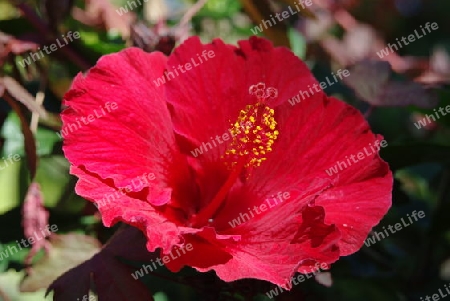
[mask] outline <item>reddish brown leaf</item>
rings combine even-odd
[[[5,91],[5,89],[4,85],[0,84],[0,97],[2,97]]]
[[[49,34],[47,26],[34,9],[27,4],[23,2],[17,2],[15,5],[21,12],[24,17],[31,23],[34,28],[40,35],[44,37],[49,38]],[[60,48],[58,52],[61,52],[61,55],[57,56],[65,59],[70,61],[79,66],[82,71],[89,69],[92,65],[87,58],[85,58],[73,49],[72,45],[67,45],[66,47]],[[51,42],[55,41],[56,37],[53,37]]]
[[[95,288],[98,295],[99,300],[127,301],[132,300],[153,300],[152,294],[148,290],[141,282],[134,279],[130,274],[135,270],[119,261],[119,258],[124,258],[128,260],[141,261],[151,260],[153,255],[148,252],[145,246],[146,240],[142,233],[135,228],[130,227],[126,227],[116,233],[104,247],[101,251],[82,264],[68,271],[51,284],[46,293],[53,291],[55,301],[75,300],[89,294],[89,291]],[[92,279],[94,287],[90,284]]]
[[[431,108],[437,105],[438,99],[434,92],[424,87],[420,84],[412,81],[395,81],[391,79],[392,69],[388,62],[375,60],[362,60],[349,68],[350,76],[343,78],[344,82],[353,89],[360,98],[374,106],[403,106],[414,105],[423,108]]]
[[[135,12],[129,12],[121,15],[115,10],[119,8],[113,6],[110,1],[104,0],[85,0],[85,10],[75,7],[73,11],[73,17],[79,21],[85,24],[92,26],[97,26],[108,31],[112,29],[116,29],[121,33],[123,37],[128,37],[130,33],[130,25],[135,19]]]
[[[23,292],[33,292],[49,286],[59,275],[80,264],[87,260],[100,250],[101,244],[95,239],[89,236],[78,234],[69,234],[65,235],[52,235],[50,238],[50,245],[48,253],[39,261],[33,266],[33,272],[25,277],[20,286],[20,290]],[[76,298],[71,299],[65,299],[68,300],[76,300]]]
[[[160,51],[167,55],[171,53],[175,45],[177,39],[174,34],[161,34],[160,35],[158,25],[153,28],[147,27],[144,23],[140,22],[131,26],[131,34],[130,38],[133,45],[142,49],[147,52]],[[166,32],[170,31],[166,28],[164,28]]]
[[[262,24],[263,20],[270,20],[270,15],[276,13],[271,9],[267,0],[240,0],[243,6],[254,23],[258,25]],[[289,40],[287,34],[287,28],[284,22],[277,22],[272,26],[267,28],[262,32],[277,46],[283,46],[290,47]]]
[[[30,42],[18,40],[13,37],[2,32],[0,32],[0,66],[4,64],[7,60],[10,54],[16,55],[20,55],[28,52],[37,50],[38,46],[37,44]]]
[[[24,136],[25,150],[27,157],[27,161],[28,167],[30,174],[31,180],[33,180],[36,174],[37,164],[37,152],[35,139],[24,114],[20,106],[10,93],[8,90],[3,96],[3,99],[5,99],[19,118],[21,123],[22,132]]]
[[[55,32],[57,32],[57,28],[60,23],[68,16],[73,6],[74,0],[44,0],[40,3],[42,4],[42,9],[46,16],[49,23],[50,28]]]
[[[15,99],[23,104],[32,112],[36,113],[45,118],[47,114],[45,110],[41,105],[37,104],[34,97],[25,89],[14,79],[10,77],[4,77],[0,79],[0,85],[3,85],[6,89]]]

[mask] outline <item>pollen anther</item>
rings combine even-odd
[[[225,153],[225,156],[229,157],[233,163],[231,164],[233,167],[240,157],[244,156],[248,156],[248,160],[244,167],[255,167],[260,166],[262,162],[266,160],[265,155],[272,151],[272,147],[279,134],[278,130],[276,130],[277,123],[274,117],[275,111],[260,102],[259,102],[254,105],[247,105],[245,110],[241,110],[236,122],[232,123],[230,131],[234,136],[229,148]]]

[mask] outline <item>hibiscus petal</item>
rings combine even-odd
[[[374,146],[376,141],[381,141],[382,137],[373,134],[360,112],[337,99],[324,97],[321,101],[311,99],[294,107],[280,108],[280,134],[279,139],[274,146],[275,149],[264,165],[255,170],[255,174],[248,184],[254,191],[259,191],[268,194],[274,194],[280,191],[302,190],[305,186],[300,184],[326,178],[333,186],[318,197],[315,204],[325,207],[326,216],[325,220],[327,224],[335,224],[342,233],[342,240],[340,244],[342,255],[348,255],[359,249],[370,231],[381,219],[385,215],[391,204],[392,176],[388,166],[370,146]],[[346,162],[347,168],[339,169],[337,174],[329,175],[326,171],[332,167],[336,167],[337,162]],[[364,157],[356,162],[349,161],[352,155],[356,156],[363,151]],[[312,115],[314,119],[308,122]]]
[[[341,252],[341,256],[349,255],[359,250],[362,246],[367,236],[374,226],[378,224],[382,218],[387,212],[391,205],[391,191],[393,182],[392,175],[389,170],[387,164],[381,167],[379,165],[379,158],[374,158],[372,163],[367,164],[373,168],[379,168],[378,173],[373,172],[372,177],[361,182],[355,182],[333,188],[328,190],[316,199],[316,204],[324,207],[326,211],[326,216],[325,220],[327,224],[334,224],[339,227],[342,235],[339,245]]]
[[[203,45],[197,37],[192,37],[179,46],[170,57],[168,61],[169,66],[183,66],[194,61],[199,65],[166,83],[168,102],[173,105],[173,119],[175,131],[187,139],[192,143],[185,145],[184,151],[189,154],[197,147],[203,146],[203,155],[196,153],[202,157],[217,161],[225,150],[228,143],[221,143],[215,140],[217,135],[229,134],[230,124],[235,122],[240,110],[244,109],[247,104],[255,104],[257,99],[248,93],[250,86],[262,82],[268,87],[275,87],[279,93],[279,97],[270,104],[275,107],[281,102],[298,93],[298,87],[302,85],[306,86],[316,82],[306,65],[297,58],[292,52],[285,48],[274,48],[270,42],[264,39],[253,37],[248,41],[241,41],[238,48],[224,44],[219,38],[210,44]],[[213,53],[215,56],[202,63],[198,64],[198,55],[204,53]],[[293,79],[300,80],[295,83]]]
[[[184,266],[189,266],[206,269],[216,265],[223,264],[229,261],[232,257],[225,247],[226,243],[240,240],[240,237],[234,236],[217,235],[213,228],[207,227],[198,232],[193,235],[183,235],[185,248],[188,244],[192,245],[192,251],[187,251],[177,258],[167,263],[166,266],[173,272],[179,271]],[[201,256],[204,254],[210,254],[207,256]]]
[[[163,205],[170,200],[170,187],[174,187],[188,177],[185,159],[178,152],[171,123],[169,112],[166,105],[164,89],[156,88],[152,81],[163,73],[167,59],[160,53],[148,54],[137,48],[130,48],[119,53],[102,57],[84,78],[80,73],[75,79],[72,88],[65,96],[65,104],[69,106],[62,114],[63,123],[64,151],[66,156],[74,166],[83,166],[87,171],[97,174],[103,179],[112,179],[116,187],[128,187],[135,192],[147,187],[151,186],[158,191],[148,197],[148,201],[155,205]],[[154,174],[154,180],[137,187],[130,183],[145,174]]]
[[[267,215],[263,218],[244,225],[238,232],[244,233],[240,241],[227,241],[225,246],[227,251],[234,257],[224,264],[213,266],[209,268],[202,268],[194,266],[200,271],[215,270],[217,274],[222,280],[229,281],[245,278],[253,278],[265,280],[286,288],[291,276],[298,270],[302,272],[309,272],[323,263],[329,264],[335,262],[339,257],[339,249],[337,245],[340,235],[336,227],[324,225],[324,208],[314,207],[307,207],[302,211],[303,218],[296,218],[298,223],[291,223],[287,224],[280,222],[280,218],[295,210],[295,205],[287,203],[279,207],[276,215]],[[301,240],[296,238],[295,233],[302,233]]]
[[[172,113],[174,128],[177,133],[184,137],[190,142],[183,151],[189,154],[196,147],[200,147],[203,142],[209,142],[218,135],[222,136],[228,129],[230,125],[228,118],[236,114],[241,107],[249,102],[244,95],[247,90],[243,70],[243,58],[235,54],[236,48],[225,44],[220,40],[215,40],[213,44],[202,45],[198,37],[192,37],[187,40],[175,50],[168,60],[169,70],[174,66],[190,64],[195,61],[197,66],[167,83],[167,100],[174,108]],[[215,145],[218,147],[204,155],[208,157],[213,156],[218,159],[224,150],[224,145]],[[215,56],[200,64],[198,55],[209,52]]]
[[[284,286],[295,271],[310,272],[316,269],[321,264],[331,264],[339,258],[339,249],[337,244],[341,235],[337,227],[324,224],[324,211],[322,207],[309,206],[320,193],[329,187],[329,181],[317,181],[309,186],[307,190],[297,192],[291,196],[296,201],[280,203],[269,209],[270,214],[262,214],[254,216],[251,220],[233,228],[214,223],[216,233],[212,233],[212,228],[206,227],[194,235],[183,235],[185,242],[189,241],[193,246],[193,250],[190,254],[183,255],[178,261],[170,263],[172,270],[177,270],[183,265],[189,265],[203,272],[214,269],[220,278],[226,281],[232,281],[244,278],[254,278],[266,280]],[[208,258],[208,264],[201,260],[202,256],[206,252],[213,255]],[[217,230],[219,226],[224,230]]]
[[[119,196],[101,204],[98,208],[101,214],[104,225],[110,227],[119,222],[124,222],[140,229],[147,236],[147,249],[152,252],[161,247],[165,251],[169,252],[174,245],[181,245],[182,238],[179,230],[176,225],[158,212],[154,208],[151,204],[144,202],[139,198],[134,198],[129,194],[124,194],[120,193]],[[113,186],[112,181],[107,182],[96,175],[85,170],[72,166],[71,173],[79,177],[76,188],[76,193],[81,196],[91,201],[97,201],[103,198],[105,195],[116,194],[117,188]]]
[[[274,107],[298,93],[299,88],[317,83],[305,64],[298,59],[292,52],[285,48],[274,48],[270,42],[264,39],[253,37],[248,41],[240,41],[240,48],[224,44],[221,40],[215,40],[210,44],[203,45],[197,37],[192,37],[179,46],[170,57],[168,61],[169,66],[185,66],[194,62],[198,65],[186,72],[171,80],[166,84],[168,101],[173,107],[172,113],[175,132],[182,136],[181,151],[198,159],[191,164],[196,173],[196,179],[200,190],[201,200],[206,202],[212,199],[228,176],[229,171],[221,158],[231,141],[229,131],[232,123],[236,121],[240,111],[248,104],[255,104],[257,100],[255,96],[249,94],[249,86],[262,82],[268,87],[275,87],[279,93],[278,98],[270,101],[270,105]],[[198,54],[211,53],[215,55],[199,64]]]

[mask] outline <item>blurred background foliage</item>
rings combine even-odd
[[[103,228],[94,207],[74,193],[75,178],[69,175],[69,164],[62,154],[62,140],[59,136],[61,101],[74,76],[94,65],[100,56],[135,45],[149,51],[159,50],[168,53],[190,35],[198,35],[206,43],[217,37],[231,44],[252,35],[252,29],[275,13],[295,4],[295,0],[210,0],[195,4],[186,0],[149,0],[134,10],[121,15],[118,10],[132,0],[66,0],[12,1],[0,0],[0,101],[0,173],[0,254],[8,254],[0,259],[0,301],[44,300],[45,289],[58,275],[90,257],[117,230]],[[416,300],[435,293],[450,280],[450,115],[443,116],[419,129],[413,124],[435,109],[450,105],[449,81],[450,77],[450,2],[446,0],[314,0],[311,7],[263,31],[259,35],[268,37],[276,45],[289,47],[307,63],[319,81],[323,81],[339,68],[351,70],[351,77],[326,89],[327,94],[336,96],[361,110],[366,116],[374,131],[384,136],[389,145],[380,154],[390,165],[396,177],[393,195],[393,207],[375,231],[396,223],[414,210],[424,210],[426,217],[370,247],[365,246],[356,254],[340,259],[322,279],[311,279],[280,295],[276,300]],[[154,295],[155,301],[212,300],[270,300],[263,294],[274,286],[259,281],[240,281],[229,284],[221,282],[213,273],[199,274],[188,268],[176,276],[161,268],[158,274],[144,277],[142,281]],[[6,252],[24,238],[28,219],[58,225],[57,240],[51,240],[48,253],[43,246],[36,247],[37,255],[31,260],[26,258],[30,249],[23,249],[14,254]],[[387,45],[417,30],[427,22],[437,22],[439,29],[381,59],[376,54]],[[69,31],[79,31],[81,38],[25,67],[19,64],[40,47],[50,44]],[[39,183],[39,194],[32,194],[29,189],[31,183]],[[9,160],[9,155],[20,155],[20,161]],[[128,262],[138,268],[142,262]],[[26,212],[27,203],[32,210]]]

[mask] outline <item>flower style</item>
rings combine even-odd
[[[239,47],[228,45],[218,39],[204,46],[196,36],[182,43],[168,58],[159,52],[147,53],[135,47],[102,57],[86,76],[78,75],[64,99],[68,107],[63,114],[63,130],[77,122],[80,126],[76,132],[67,131],[63,150],[71,165],[71,173],[79,177],[75,192],[93,202],[103,202],[99,209],[106,227],[121,221],[139,228],[147,237],[147,249],[152,252],[161,248],[161,256],[191,243],[193,250],[165,264],[174,272],[188,265],[202,272],[214,270],[221,279],[229,281],[245,278],[258,278],[284,287],[295,272],[310,272],[320,263],[329,264],[360,249],[370,230],[380,221],[391,205],[392,175],[387,164],[375,153],[331,177],[324,171],[340,160],[381,139],[371,132],[368,124],[356,109],[319,91],[295,106],[291,106],[287,100],[317,83],[305,64],[286,48],[275,48],[265,39],[253,37],[239,43]],[[108,102],[115,102],[118,106],[92,122],[81,124],[80,120]],[[286,194],[290,197],[270,208],[263,206],[276,196]],[[215,56],[198,64],[200,54],[213,52]],[[154,179],[142,182],[142,174],[154,174]],[[115,193],[118,197],[105,202],[103,196]],[[180,69],[179,77],[169,79],[169,73]],[[154,84],[161,76],[168,81],[161,85]],[[229,223],[239,217],[243,218],[232,228]],[[140,185],[130,184],[137,179]]]

